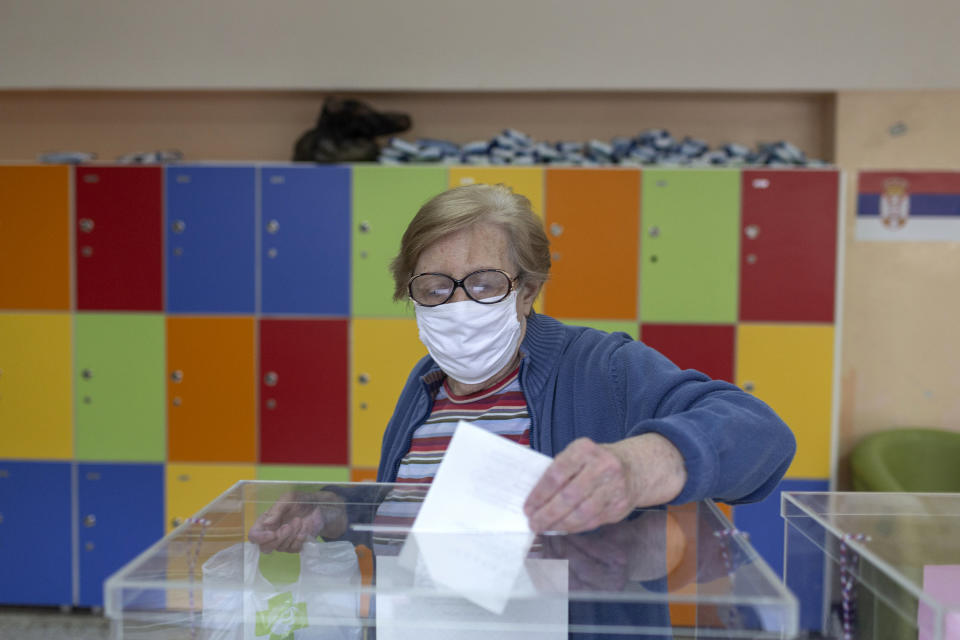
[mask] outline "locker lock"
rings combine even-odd
[[[93,376],[92,372],[89,368],[84,368],[81,373],[81,377],[86,380],[90,380]]]
[[[174,383],[178,383],[182,382],[183,378],[183,374],[182,370],[174,370],[171,374],[171,379]]]
[[[648,235],[653,238],[659,237],[660,234],[660,230],[658,226],[651,226],[648,231]]]
[[[559,261],[561,257],[561,253],[559,252],[552,252],[551,255],[551,259],[554,261]]]
[[[551,234],[555,237],[561,236],[564,230],[564,227],[558,223],[552,223],[550,226],[550,230]]]
[[[370,380],[370,379],[369,375],[365,373],[361,373],[358,377],[358,382],[361,384],[367,384]]]
[[[276,407],[277,403],[275,399],[273,398],[269,398],[266,402],[266,408],[269,410],[274,410]]]
[[[277,385],[278,381],[278,374],[273,371],[268,371],[264,377],[264,381],[267,386],[273,387]]]
[[[366,233],[370,231],[370,226],[369,222],[365,221],[364,221],[359,224],[359,229],[362,233]]]
[[[743,389],[748,392],[752,393],[755,389],[755,383],[751,381],[748,381],[743,384]]]
[[[85,233],[89,233],[93,230],[95,225],[93,220],[89,218],[81,218],[79,221],[79,227],[81,231]]]
[[[96,522],[96,518],[94,514],[88,514],[83,520],[83,525],[89,528],[95,526]]]
[[[267,252],[267,256],[271,259],[272,259],[276,258],[278,254],[278,250],[275,248],[269,248]]]
[[[80,252],[82,257],[86,257],[87,258],[93,256],[93,249],[90,245],[82,246]]]
[[[746,262],[751,265],[755,264],[757,261],[757,257],[756,255],[751,253],[746,256]]]
[[[276,234],[279,230],[280,226],[278,221],[272,218],[267,224],[266,228],[269,234]]]
[[[757,238],[760,232],[760,228],[756,225],[753,224],[746,226],[744,230],[747,237],[752,240]]]
[[[172,229],[175,233],[179,234],[184,232],[186,227],[185,220],[179,219],[174,221],[172,225]]]
[[[177,406],[177,407],[181,406],[182,402],[182,401],[180,397],[173,397],[172,402],[173,406]]]

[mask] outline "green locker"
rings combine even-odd
[[[389,272],[389,263],[399,250],[401,236],[407,225],[422,205],[432,197],[448,188],[447,168],[440,167],[353,166],[353,201],[352,218],[353,226],[352,261],[352,312],[354,316],[401,317],[413,315],[412,304],[392,302],[393,282]]]
[[[344,466],[286,465],[257,465],[257,480],[300,482],[320,482],[343,483],[350,482],[349,468]]]
[[[738,297],[740,185],[740,172],[736,170],[644,169],[643,174],[641,218],[640,314],[641,322],[662,323],[734,323],[737,319]]]
[[[166,445],[165,418],[165,352],[164,317],[158,314],[105,314],[81,313],[76,315],[76,365],[75,369],[76,417],[76,456],[78,460],[165,461]]]

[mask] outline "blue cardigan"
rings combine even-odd
[[[601,444],[653,431],[669,439],[682,454],[687,472],[687,483],[673,503],[680,504],[710,498],[730,503],[760,501],[775,488],[789,466],[797,446],[791,430],[766,404],[727,382],[712,380],[697,370],[681,370],[660,353],[622,333],[608,334],[591,328],[567,326],[547,316],[531,312],[521,347],[520,381],[531,417],[531,447],[553,457],[578,437],[587,437]],[[384,435],[377,481],[394,483],[401,458],[408,452],[413,432],[427,419],[443,375],[431,357],[425,356],[411,372]]]

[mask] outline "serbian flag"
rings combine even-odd
[[[856,240],[878,241],[960,241],[960,171],[863,171],[858,174],[856,232]]]

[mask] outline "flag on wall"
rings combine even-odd
[[[940,171],[932,172],[910,171],[863,171],[858,174],[856,231],[856,239],[864,241],[960,241],[960,171]]]

